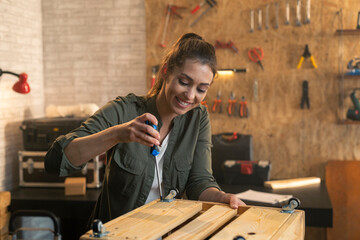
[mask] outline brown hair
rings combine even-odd
[[[186,33],[179,38],[174,44],[171,48],[167,55],[166,54],[160,65],[159,71],[158,71],[155,84],[149,91],[145,97],[151,97],[158,94],[162,87],[163,83],[167,76],[168,76],[174,72],[175,68],[181,68],[187,59],[194,59],[199,61],[203,64],[207,64],[211,69],[215,77],[217,70],[217,62],[215,53],[215,49],[213,45],[207,42],[200,36],[194,33]]]

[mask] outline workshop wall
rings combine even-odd
[[[42,1],[43,13],[44,64],[45,90],[46,106],[51,104],[58,105],[67,105],[83,103],[95,103],[100,106],[120,95],[125,95],[131,92],[143,95],[146,91],[145,64],[145,13],[143,0],[110,0],[106,1],[70,0],[48,0]]]
[[[13,84],[17,81],[17,77],[7,74],[3,74],[0,78],[0,191],[6,190],[10,190],[18,184],[18,161],[17,152],[21,148],[22,140],[21,132],[19,128],[23,119],[42,116],[44,113],[44,103],[42,43],[42,25],[41,0],[12,0],[10,5],[9,1],[0,1],[0,61],[0,68],[4,71],[11,71],[19,74],[25,71],[28,75],[28,81],[31,89],[30,93],[25,95],[14,92],[12,89]]]
[[[193,1],[177,0],[175,6],[187,7],[187,9],[178,8],[176,12],[181,15],[182,19],[174,16],[169,26],[167,46],[171,45],[178,37],[187,32],[198,33],[214,45],[217,40],[223,43],[233,42],[238,49],[238,54],[229,49],[217,49],[218,68],[248,68],[248,73],[236,73],[231,76],[218,76],[209,91],[206,100],[210,107],[216,96],[217,91],[221,90],[223,108],[227,107],[230,91],[234,92],[238,101],[243,95],[247,100],[251,117],[243,119],[233,116],[228,116],[226,112],[210,114],[213,133],[228,132],[236,132],[253,135],[253,160],[268,160],[272,162],[271,179],[316,176],[324,178],[326,162],[333,159],[342,160],[360,160],[360,125],[338,125],[341,116],[339,96],[339,62],[345,65],[351,58],[358,57],[360,47],[358,35],[344,38],[343,60],[347,62],[340,61],[339,36],[335,35],[336,30],[341,27],[355,29],[357,21],[357,12],[360,8],[360,2],[356,0],[311,1],[311,9],[310,24],[303,24],[306,12],[305,1],[301,1],[301,26],[296,26],[296,0],[289,0],[290,8],[290,24],[285,26],[285,0],[277,1],[235,1],[223,0],[205,14],[197,23],[190,27],[191,23],[210,6],[205,3],[196,14],[191,14],[191,10],[203,0]],[[147,71],[148,87],[150,87],[152,66],[159,64],[165,49],[159,46],[163,32],[166,8],[169,1],[161,0],[146,1],[146,31]],[[264,71],[259,66],[248,59],[247,50],[255,47],[262,47],[265,55],[262,63]],[[300,109],[302,94],[302,84],[305,79],[309,84],[310,109]],[[296,69],[306,43],[319,68],[312,67],[310,59],[305,59],[301,68]],[[254,31],[250,34],[250,12],[254,9]],[[262,9],[262,29],[258,31],[258,9]],[[269,26],[266,30],[266,5],[269,4]],[[278,28],[276,28],[276,2],[279,2]],[[359,84],[354,80],[348,87],[355,87]],[[346,101],[346,109],[352,104]],[[342,15],[337,12],[342,8]],[[257,90],[253,87],[257,83]]]

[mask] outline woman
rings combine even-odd
[[[159,187],[154,164],[158,164],[161,188],[165,197],[172,188],[178,188],[180,198],[186,192],[188,199],[229,203],[233,209],[245,204],[234,195],[222,192],[212,176],[211,163],[211,132],[209,118],[206,108],[200,104],[212,82],[216,73],[216,59],[214,47],[199,36],[193,33],[189,33],[182,36],[174,45],[161,64],[156,83],[147,96],[137,96],[130,94],[125,97],[120,97],[106,104],[78,128],[66,135],[60,137],[55,141],[45,157],[45,167],[47,172],[65,176],[74,171],[80,170],[84,164],[97,155],[106,152],[108,161],[104,179],[102,192],[97,203],[93,216],[106,222],[155,199],[159,198]],[[150,152],[150,147],[159,146],[159,155],[153,156]],[[158,126],[159,132],[145,122],[148,121]]]

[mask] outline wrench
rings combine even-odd
[[[262,9],[259,8],[258,11],[258,30],[261,30],[262,28]]]
[[[287,0],[286,3],[286,8],[285,6],[286,10],[286,14],[285,25],[289,25],[290,23],[290,7],[289,0]]]
[[[301,8],[301,0],[297,0],[296,13],[296,26],[301,26],[301,12],[300,14]]]
[[[265,14],[265,29],[269,29],[269,10],[270,4],[268,4],[266,5]]]
[[[254,10],[251,10],[250,13],[250,32],[254,32]]]
[[[306,5],[306,17],[304,21],[304,24],[310,24],[310,0],[307,0]]]

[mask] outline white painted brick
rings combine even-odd
[[[0,126],[3,130],[0,131],[0,165],[5,167],[0,169],[0,190],[10,190],[17,185],[18,181],[17,153],[21,148],[21,134],[19,131],[19,124],[25,118],[44,114],[44,102],[42,56],[42,33],[41,0],[14,0],[10,1],[0,1],[1,22],[0,33],[1,44],[0,45],[0,61],[2,70],[8,70],[18,73],[27,72],[29,76],[29,83],[32,90],[30,94],[25,95],[16,93],[11,89],[16,80],[14,76],[4,74],[0,81]]]

